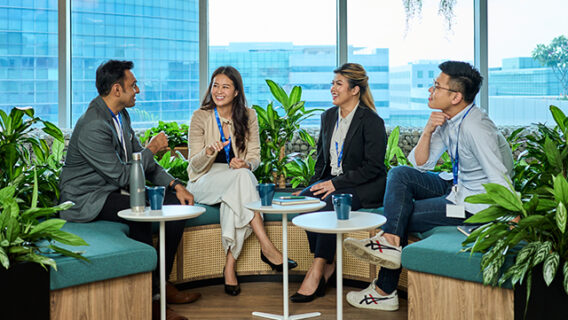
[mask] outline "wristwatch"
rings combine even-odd
[[[177,178],[175,179],[174,180],[170,187],[171,190],[175,191],[175,187],[179,184],[179,185],[183,185],[183,183],[179,180]]]

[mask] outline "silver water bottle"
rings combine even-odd
[[[130,204],[132,212],[137,213],[143,213],[145,208],[145,179],[143,167],[141,161],[141,153],[132,153],[132,164],[130,170]]]

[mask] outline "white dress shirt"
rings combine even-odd
[[[482,184],[497,183],[509,188],[507,179],[511,179],[513,171],[513,158],[509,144],[486,113],[471,104],[434,131],[431,138],[428,160],[421,166],[416,165],[414,149],[410,153],[408,159],[416,168],[422,171],[432,170],[441,156],[446,150],[454,160],[459,127],[461,122],[461,129],[459,133],[459,168],[457,188],[457,193],[454,189],[446,198],[454,203],[464,205],[466,211],[474,214],[488,207],[484,204],[473,204],[464,202],[465,197],[486,192]],[[469,108],[473,109],[463,118]]]
[[[342,153],[344,141],[350,126],[355,113],[358,107],[358,103],[353,110],[345,117],[341,117],[341,110],[342,109],[338,108],[338,122],[335,123],[334,129],[331,140],[330,147],[330,161],[331,173],[333,176],[337,176],[343,173],[342,168],[342,161],[338,167],[338,159],[340,154]]]

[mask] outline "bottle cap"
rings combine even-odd
[[[135,160],[141,160],[141,153],[139,152],[134,153],[132,155],[132,159]]]

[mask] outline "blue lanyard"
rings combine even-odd
[[[219,130],[220,131],[221,139],[223,143],[227,141],[227,140],[224,135],[222,126],[218,113],[216,106],[214,110],[215,111],[215,115]],[[228,164],[230,163],[230,154],[231,142],[231,138],[230,136],[228,140],[229,142],[225,147],[224,145],[224,150],[226,155],[226,159]]]
[[[340,168],[342,159],[344,146],[345,140],[342,143],[341,150],[339,150],[339,146],[337,141],[335,141],[335,146],[337,157],[337,168]],[[338,119],[336,123],[336,131],[338,131],[338,129],[340,118],[340,111],[338,108]]]
[[[121,132],[117,132],[119,137],[119,140],[121,144],[124,148],[123,135],[123,130],[121,114],[119,111],[118,115],[115,115],[110,108],[107,107],[113,119],[113,121],[115,121],[119,127]]]
[[[459,142],[459,136],[461,129],[461,125],[463,121],[468,114],[474,106],[471,106],[466,112],[462,118],[459,124],[458,128],[458,132],[456,141],[455,156],[453,160],[452,161],[453,181],[454,186],[458,184],[459,163],[459,154],[458,150]]]

